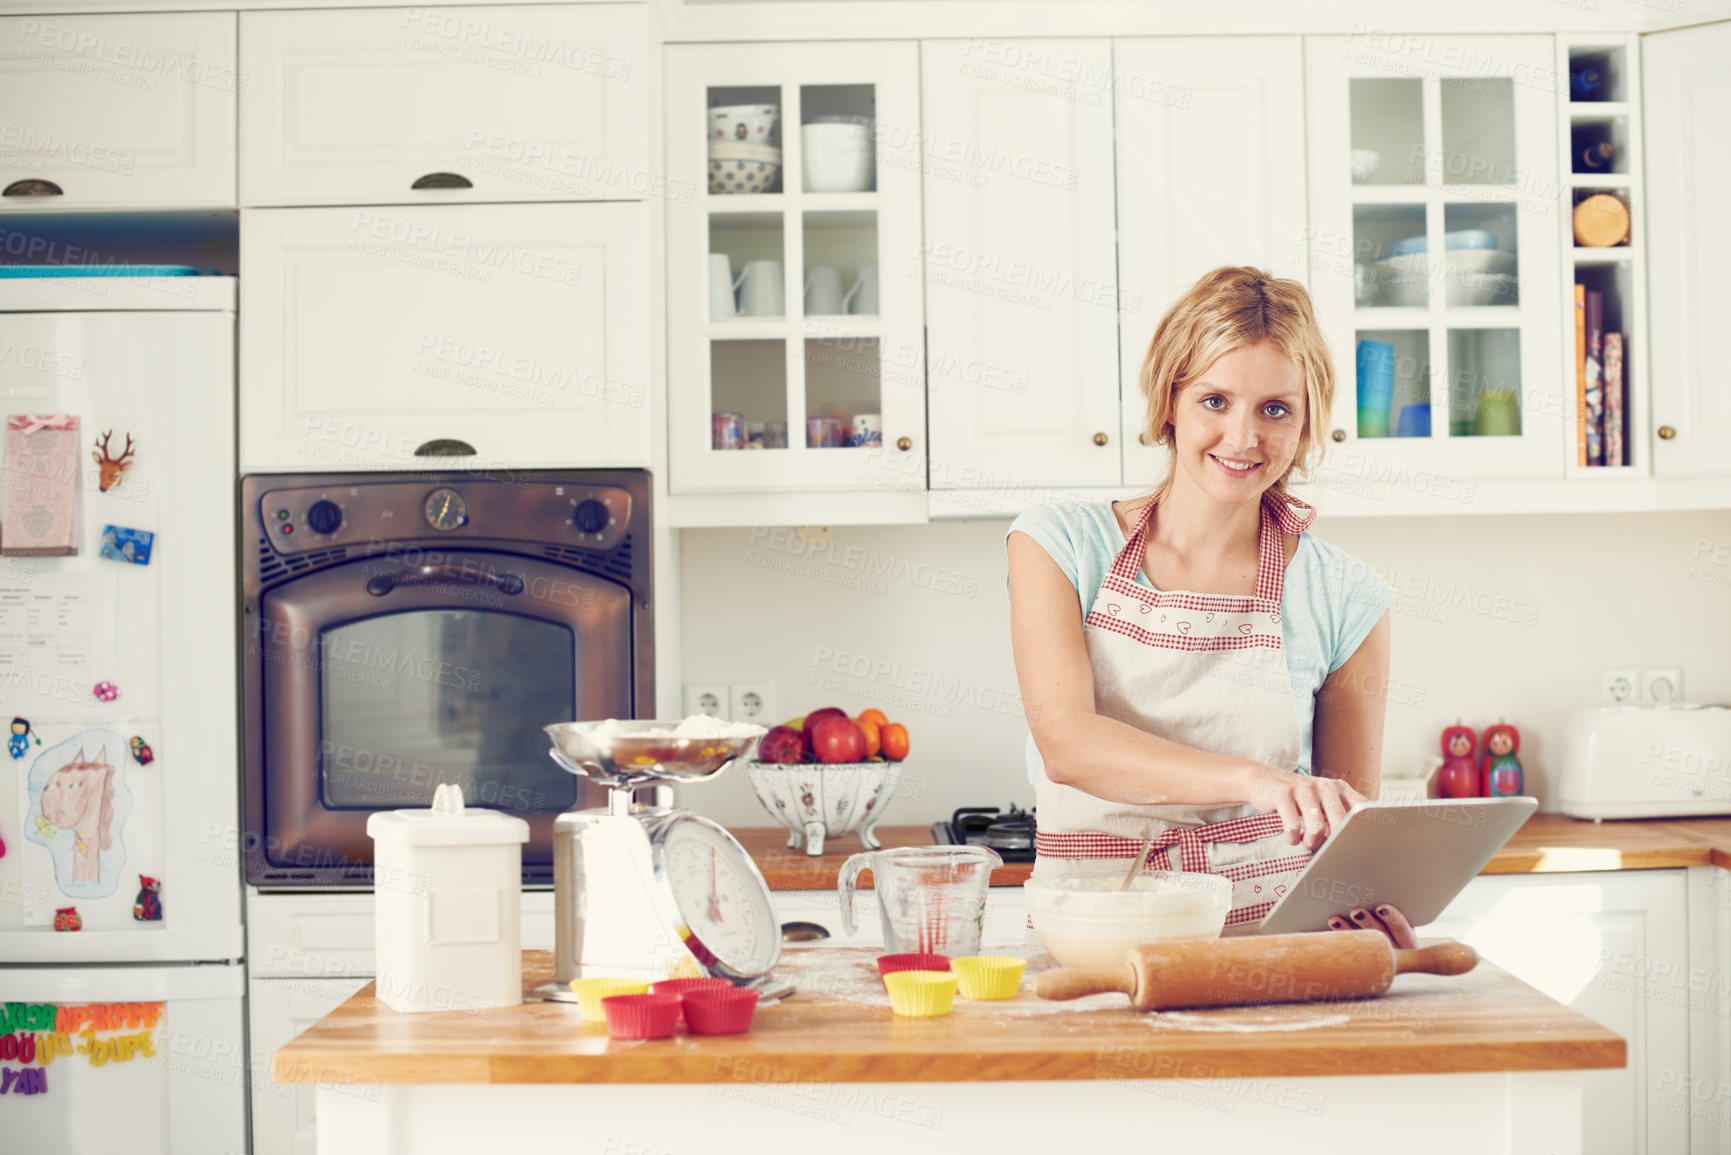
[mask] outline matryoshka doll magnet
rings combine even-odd
[[[1482,796],[1497,798],[1521,796],[1524,792],[1524,774],[1520,761],[1515,757],[1519,747],[1519,734],[1516,727],[1505,724],[1498,724],[1487,729],[1485,733],[1485,749],[1481,784]]]
[[[1442,733],[1441,746],[1445,756],[1438,778],[1439,795],[1445,798],[1466,798],[1478,796],[1480,775],[1474,756],[1476,749],[1476,734],[1470,727],[1457,725],[1446,728]]]

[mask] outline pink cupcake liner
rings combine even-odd
[[[669,1037],[673,1034],[679,1013],[681,996],[662,993],[643,993],[605,997],[600,1001],[610,1035],[618,1040],[656,1039]]]
[[[724,979],[709,977],[684,977],[658,981],[649,986],[650,993],[664,993],[680,995],[696,990],[722,989],[721,990],[733,989],[732,984]],[[682,1011],[676,1021],[683,1021]]]
[[[681,997],[687,1030],[694,1035],[730,1035],[744,1033],[750,1028],[758,1001],[757,991],[729,986],[725,989],[701,988],[684,992]]]
[[[876,961],[881,976],[901,971],[914,970],[943,972],[951,969],[949,957],[941,954],[929,953],[882,954]]]

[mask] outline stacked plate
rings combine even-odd
[[[1446,305],[1471,307],[1519,303],[1515,253],[1498,250],[1498,237],[1487,230],[1461,230],[1444,234],[1445,248],[1438,273],[1446,288]],[[1428,301],[1428,259],[1426,237],[1420,236],[1399,241],[1389,247],[1390,255],[1371,264],[1372,279],[1385,305],[1426,308]]]
[[[766,104],[724,106],[709,109],[708,140],[709,192],[713,194],[748,194],[772,191],[777,183],[781,167],[781,149],[770,144],[779,115],[778,105]]]

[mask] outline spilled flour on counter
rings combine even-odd
[[[1164,1026],[1187,1030],[1239,1033],[1255,1033],[1273,1031],[1298,1031],[1338,1025],[1349,1021],[1350,1016],[1343,1014],[1326,1015],[1308,1019],[1295,1019],[1290,1016],[1273,1016],[1257,1020],[1238,1018],[1228,1019],[1182,1011],[1150,1012],[1147,1020],[1151,1026]]]

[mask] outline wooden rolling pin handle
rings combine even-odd
[[[1035,986],[1036,994],[1041,998],[1051,1000],[1068,1000],[1099,993],[1121,992],[1135,999],[1137,987],[1137,969],[1131,964],[1108,970],[1060,969],[1045,972],[1038,977]]]
[[[1478,956],[1471,946],[1455,941],[1450,941],[1418,949],[1394,951],[1395,973],[1426,973],[1440,975],[1458,975],[1473,970],[1478,961]]]

